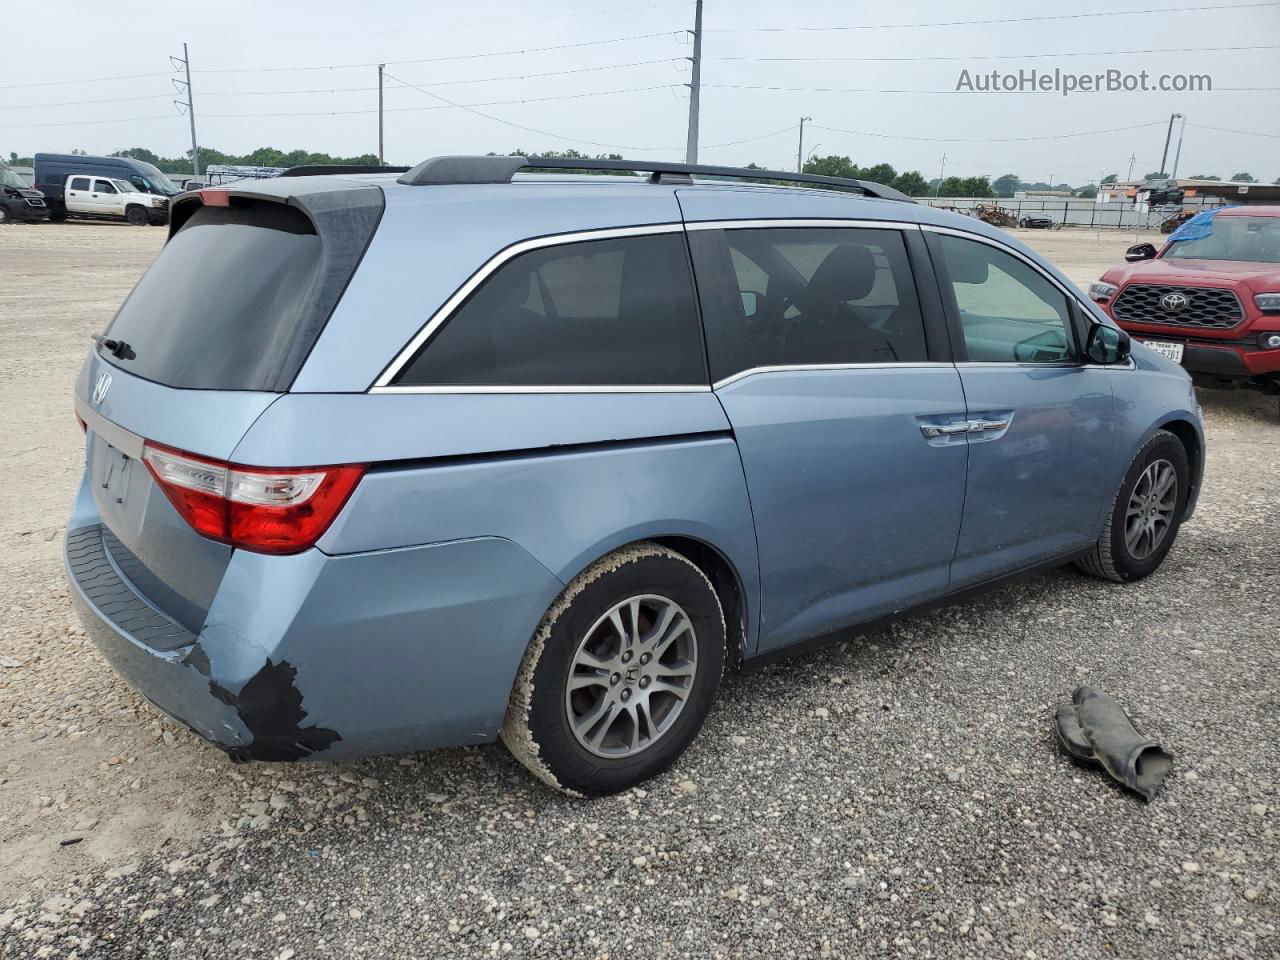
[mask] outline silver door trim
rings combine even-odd
[[[376,386],[369,389],[368,393],[378,395],[409,394],[453,394],[457,395],[506,394],[682,394],[711,392],[712,387],[705,384],[695,385],[473,385]]]
[[[729,229],[810,228],[818,227],[841,228],[888,229],[892,230],[911,229],[920,229],[921,224],[904,221],[845,218],[758,218],[754,219],[700,221],[686,222],[685,227],[688,231]]]
[[[892,369],[896,370],[946,368],[954,369],[956,365],[949,361],[920,361],[918,362],[896,362],[770,365],[754,367],[737,372],[714,383],[712,388],[716,390],[753,375],[786,372],[831,372],[836,371]]]
[[[473,292],[499,268],[517,256],[536,249],[599,240],[683,232],[684,224],[677,222],[571,232],[532,238],[517,242],[497,252],[487,260],[444,302],[401,350],[376,379],[370,388],[370,392],[387,388],[423,345],[450,317]],[[505,392],[499,386],[491,392]]]

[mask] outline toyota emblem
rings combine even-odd
[[[1159,302],[1163,310],[1168,313],[1178,313],[1184,310],[1188,306],[1189,300],[1185,295],[1178,293],[1170,293],[1163,296]]]
[[[104,373],[99,376],[94,385],[91,398],[94,405],[100,405],[105,398],[112,384],[112,376],[108,373]]]

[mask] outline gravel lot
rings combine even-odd
[[[600,957],[1278,957],[1280,774],[1280,425],[1273,401],[1245,394],[1204,393],[1211,456],[1200,507],[1160,574],[1125,589],[1062,570],[728,682],[702,736],[672,772],[637,791],[596,802],[573,801],[542,788],[497,745],[349,764],[237,765],[153,713],[107,668],[70,613],[59,560],[63,526],[80,468],[81,442],[68,395],[91,332],[100,330],[164,240],[161,229],[72,224],[0,228],[0,404],[8,420],[0,446],[9,469],[0,490],[0,957]],[[1174,774],[1151,806],[1062,758],[1051,739],[1051,712],[1082,681],[1107,689],[1176,754]],[[1084,284],[1118,259],[1133,235],[1020,231]]]

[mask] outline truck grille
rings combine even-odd
[[[42,208],[46,206],[44,200],[41,198],[34,198],[28,197],[24,198],[27,204],[33,207],[37,207]]]
[[[1233,291],[1226,289],[1139,284],[1132,284],[1123,290],[1112,307],[1112,315],[1118,322],[1154,324],[1177,327],[1227,329],[1236,326],[1244,319],[1244,313],[1239,300]],[[1179,307],[1178,297],[1183,298]]]

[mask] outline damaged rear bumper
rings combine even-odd
[[[186,630],[149,604],[114,561],[109,532],[96,522],[69,531],[65,548],[66,568],[79,618],[114,670],[155,706],[238,759],[284,760],[344,758],[492,741],[497,735],[517,668],[538,621],[564,584],[510,540],[487,537],[371,553],[331,556],[316,550],[280,558],[236,550],[198,635]]]

